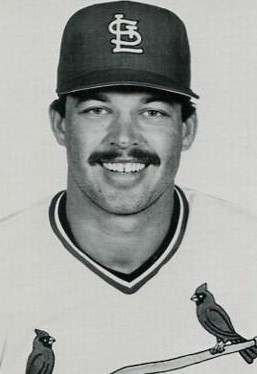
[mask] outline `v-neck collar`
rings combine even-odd
[[[114,271],[100,264],[94,260],[78,247],[72,234],[67,220],[65,211],[66,191],[59,192],[53,199],[50,205],[49,212],[49,216],[52,229],[64,246],[74,256],[80,261],[104,280],[124,293],[130,294],[135,292],[157,273],[160,269],[174,254],[178,248],[183,238],[186,227],[189,209],[187,200],[182,190],[175,185],[174,192],[174,211],[169,230],[160,247],[147,261],[132,273],[128,275]]]

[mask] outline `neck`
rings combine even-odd
[[[174,189],[172,185],[158,200],[146,209],[135,214],[127,215],[114,214],[100,208],[79,190],[75,191],[69,187],[68,182],[66,211],[69,224],[74,237],[79,247],[88,255],[96,261],[104,266],[117,271],[128,274],[135,270],[147,260],[160,246],[168,231],[173,213],[174,200],[173,195]]]

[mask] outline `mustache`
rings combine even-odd
[[[100,151],[96,151],[92,153],[88,159],[89,165],[93,166],[100,163],[107,162],[111,162],[116,160],[114,159],[129,157],[135,159],[137,162],[147,164],[151,164],[157,166],[161,165],[161,161],[159,157],[156,153],[146,150],[134,148],[125,153],[117,149],[112,150]]]

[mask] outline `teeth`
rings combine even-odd
[[[142,170],[146,167],[146,165],[141,163],[103,163],[104,168],[105,168],[111,171],[116,172],[129,173],[133,173],[138,172]]]

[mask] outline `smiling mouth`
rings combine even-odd
[[[145,168],[150,165],[148,164],[137,162],[131,163],[133,162],[104,162],[100,164],[107,170],[112,172],[121,173],[137,173],[145,169]]]

